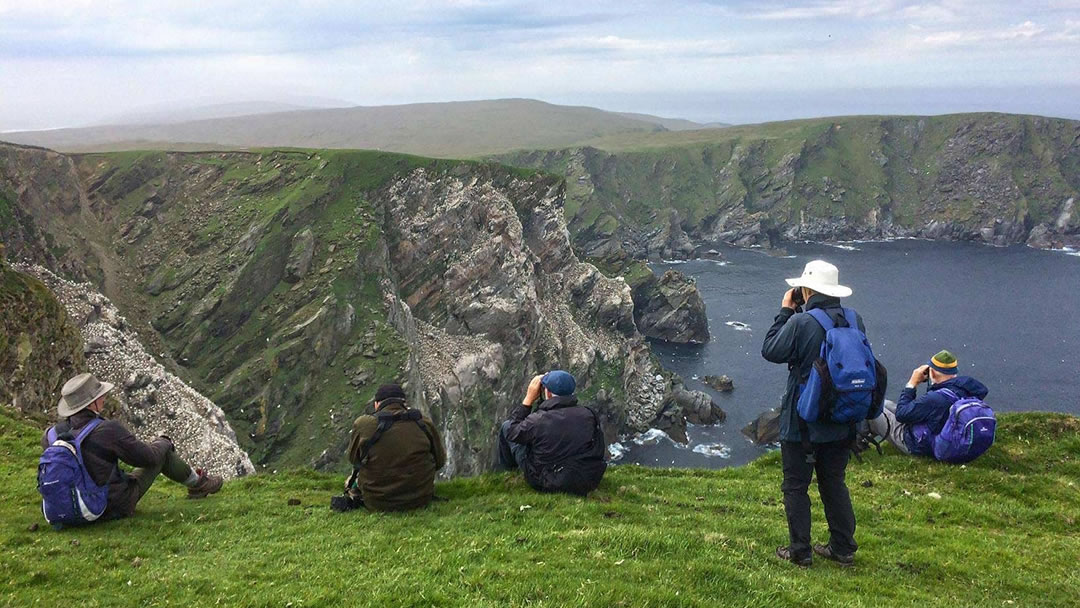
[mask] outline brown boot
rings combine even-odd
[[[188,499],[200,499],[217,492],[222,488],[223,482],[222,477],[208,474],[202,469],[196,469],[196,473],[200,476],[197,484],[188,488]]]

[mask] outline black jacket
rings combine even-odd
[[[523,473],[529,485],[540,491],[565,492],[584,495],[598,486],[606,469],[604,458],[606,447],[602,429],[598,418],[589,408],[579,405],[575,395],[554,397],[541,403],[533,410],[520,404],[512,410],[510,417],[511,424],[506,435],[508,441],[527,446],[527,456]]]
[[[789,373],[780,416],[780,441],[801,441],[798,413],[796,408],[798,386],[808,378],[814,362],[820,355],[820,349],[826,333],[823,327],[810,315],[804,312],[796,314],[792,309],[782,308],[765,338],[762,349],[762,356],[770,362],[788,364]],[[846,424],[818,423],[808,423],[811,443],[822,443],[843,440],[850,436],[850,426]],[[815,293],[806,304],[806,310],[821,308],[827,311],[834,320],[843,318],[840,299]],[[861,316],[856,315],[859,329],[866,332]]]

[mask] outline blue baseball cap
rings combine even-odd
[[[576,387],[576,382],[573,376],[568,372],[561,370],[551,370],[544,375],[541,380],[542,385],[555,395],[562,396],[572,395],[575,391]]]

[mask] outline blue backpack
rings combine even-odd
[[[863,420],[877,417],[882,411],[886,381],[885,370],[874,356],[866,335],[859,329],[855,310],[848,308],[842,308],[846,326],[838,327],[826,311],[817,308],[807,311],[826,331],[819,358],[815,361],[807,381],[800,386],[797,411],[805,422],[824,422],[853,425]]]
[[[102,418],[94,418],[81,429],[77,436],[72,439],[70,428],[59,434],[55,425],[47,431],[48,446],[40,458],[38,472],[38,489],[43,499],[42,508],[45,519],[57,529],[67,525],[80,525],[96,521],[105,511],[108,497],[108,485],[99,486],[90,477],[83,462],[82,441],[102,422]]]
[[[945,462],[959,464],[970,462],[986,451],[993,443],[996,431],[996,418],[992,409],[980,399],[973,397],[961,399],[957,394],[947,388],[937,389],[954,401],[941,432],[933,439],[933,452],[935,459]]]

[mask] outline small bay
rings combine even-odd
[[[706,304],[712,338],[708,345],[688,346],[654,343],[654,350],[665,367],[682,375],[690,388],[706,391],[729,414],[726,422],[718,426],[690,428],[690,445],[680,446],[653,432],[641,446],[627,440],[629,451],[620,461],[647,465],[714,468],[744,464],[769,449],[751,444],[739,430],[765,410],[781,403],[787,368],[761,359],[760,346],[779,308],[786,278],[798,276],[807,260],[824,259],[840,267],[840,282],[853,288],[854,294],[843,302],[862,313],[876,355],[890,371],[888,398],[895,400],[913,368],[944,347],[957,354],[963,374],[975,376],[991,388],[987,402],[998,411],[1057,411],[1080,415],[1080,257],[1069,252],[1036,250],[1026,247],[993,248],[978,244],[901,240],[889,242],[788,245],[786,257],[755,250],[724,249],[722,259],[655,264],[656,272],[674,267],[695,279]],[[717,393],[703,383],[704,375],[730,375],[736,387],[732,393]]]

